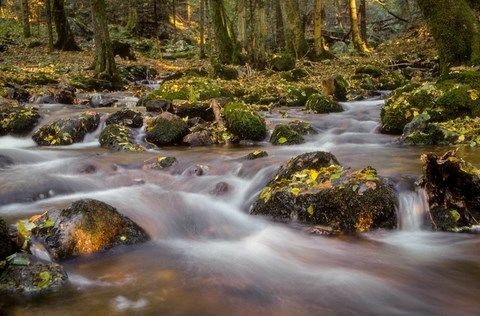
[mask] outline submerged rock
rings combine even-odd
[[[122,109],[110,115],[105,122],[107,125],[114,124],[123,125],[129,127],[135,128],[139,128],[143,126],[143,115],[139,112],[129,109]]]
[[[95,131],[99,125],[100,121],[100,115],[95,112],[88,111],[83,113],[79,116],[74,118],[68,118],[60,119],[49,124],[43,126],[33,134],[32,138],[39,146],[48,146],[69,145],[83,141],[83,140],[87,133],[91,133]]]
[[[144,162],[144,166],[143,168],[147,170],[153,169],[160,170],[169,168],[178,163],[178,160],[174,157],[170,157],[158,156],[160,157],[153,158],[148,160]]]
[[[330,96],[326,96],[319,94],[312,94],[308,99],[305,106],[308,111],[319,114],[338,112],[342,112],[343,110],[342,106],[337,102],[333,100]]]
[[[118,100],[114,98],[100,94],[96,94],[92,96],[91,97],[89,101],[89,106],[94,107],[92,108],[105,107],[112,107],[116,102],[117,104]]]
[[[68,208],[48,211],[35,219],[35,227],[31,231],[32,236],[45,244],[47,249],[52,257],[56,259],[66,259],[78,256],[100,252],[121,245],[130,245],[140,243],[147,241],[149,237],[145,231],[130,219],[122,215],[113,207],[101,201],[90,199],[84,199],[72,203]]]
[[[113,150],[120,151],[141,151],[145,150],[142,146],[135,144],[132,130],[128,127],[121,125],[115,124],[107,125],[100,135],[99,140],[101,147]]]
[[[275,128],[270,138],[270,142],[275,145],[288,145],[301,144],[305,142],[303,136],[296,132],[293,128],[288,125],[284,124],[278,124]]]
[[[456,155],[456,151],[449,151],[440,157],[433,153],[424,154],[421,158],[423,165],[423,178],[420,185],[425,189],[430,207],[430,217],[432,221],[432,228],[436,230],[449,231],[468,231],[475,225],[479,225],[480,213],[480,170]]]
[[[0,136],[8,134],[19,135],[23,135],[27,134],[33,130],[33,129],[38,123],[40,119],[40,115],[37,108],[31,107],[26,107],[13,103],[7,103],[0,104]]]
[[[188,130],[188,126],[186,122],[179,117],[175,115],[168,112],[165,112],[152,119],[147,123],[146,134],[146,140],[158,146],[164,146],[173,145],[182,141],[183,137],[187,134]]]
[[[224,115],[227,130],[237,137],[240,140],[246,140],[261,141],[267,136],[267,130],[265,120],[253,111],[248,109],[246,105],[239,103],[228,103],[223,110],[223,117]]]
[[[349,233],[362,232],[377,228],[394,228],[396,224],[396,198],[393,188],[383,179],[378,176],[376,170],[370,167],[360,170],[352,170],[342,167],[332,154],[324,152],[315,152],[301,155],[289,161],[286,165],[281,167],[263,190],[251,210],[251,214],[268,216],[275,220],[287,222],[292,220],[296,220],[313,225],[328,226],[332,231]]]
[[[267,155],[269,154],[265,151],[261,150],[256,150],[243,157],[248,160],[253,160],[261,158],[269,156]]]
[[[56,263],[43,261],[31,255],[16,253],[6,259],[4,271],[0,275],[0,293],[31,295],[42,293],[58,289],[67,282],[67,275],[62,266]]]

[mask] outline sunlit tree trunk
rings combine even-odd
[[[48,41],[49,45],[48,43],[50,49],[53,49],[53,34],[52,19],[52,15],[51,0],[45,0],[45,6],[47,22]]]
[[[80,50],[74,39],[74,37],[69,25],[65,12],[64,5],[64,0],[52,0],[52,9],[55,25],[56,32],[58,37],[54,47],[61,50],[70,51]]]
[[[305,37],[305,32],[301,14],[297,0],[280,0],[280,6],[282,14],[285,44],[286,51],[291,54],[297,58],[303,57],[306,53],[308,49],[307,43]]]
[[[92,15],[93,28],[95,34],[94,38],[95,42],[95,51],[96,55],[95,60],[95,70],[97,77],[111,81],[117,81],[118,79],[117,71],[113,51],[108,29],[106,17],[106,9],[105,0],[90,0]]]
[[[468,64],[480,64],[480,28],[474,12],[466,0],[418,0],[418,4],[434,37],[439,53],[442,71],[447,71],[450,66],[454,66]]]
[[[368,52],[369,50],[366,44],[362,38],[360,33],[358,17],[356,5],[356,0],[349,0],[349,7],[351,24],[352,38],[354,46],[357,50],[363,53]]]
[[[29,19],[30,13],[28,0],[22,0],[21,3],[22,20],[23,28],[23,35],[26,39],[27,38],[31,36],[30,22]]]
[[[212,25],[215,37],[215,43],[218,55],[219,62],[227,64],[230,63],[236,63],[240,62],[240,55],[238,46],[232,26],[227,17],[224,5],[223,0],[209,0]]]

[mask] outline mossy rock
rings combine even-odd
[[[31,95],[30,95],[29,91],[25,89],[20,86],[15,85],[12,87],[8,88],[7,93],[7,98],[12,99],[10,100],[15,100],[21,103],[27,103],[29,100]]]
[[[439,84],[444,85],[450,85],[459,83],[471,86],[474,89],[480,89],[480,71],[477,69],[465,67],[463,68],[458,68],[448,73],[442,75],[438,81]]]
[[[376,170],[371,167],[359,170],[353,170],[340,166],[335,157],[328,153],[318,152],[301,155],[292,160],[285,166],[280,168],[263,190],[251,210],[252,214],[270,217],[277,221],[288,222],[294,219],[307,224],[328,227],[328,230],[338,233],[352,233],[363,232],[378,228],[394,229],[396,225],[396,197],[392,186],[378,176]],[[313,158],[317,159],[315,163],[303,163]]]
[[[285,98],[285,105],[291,107],[300,107],[305,106],[308,100],[311,96],[319,93],[320,92],[316,89],[311,87],[301,87],[291,86],[287,91]]]
[[[128,127],[135,128],[139,128],[143,126],[143,117],[142,113],[129,109],[122,109],[110,115],[109,116],[106,121],[106,125],[115,124],[123,125]]]
[[[225,89],[224,89],[219,81],[207,78],[191,77],[182,77],[181,79],[164,82],[158,90],[149,94],[140,101],[138,106],[143,106],[146,101],[153,100],[178,100],[201,101],[230,95]]]
[[[308,76],[308,72],[305,70],[301,68],[296,68],[282,73],[281,76],[281,77],[287,81],[292,82],[296,82]]]
[[[0,293],[7,294],[29,296],[52,291],[57,290],[67,283],[67,275],[62,266],[52,262],[44,262],[33,256],[20,253],[15,253],[7,259],[5,269],[0,275]]]
[[[275,145],[289,145],[300,144],[304,143],[304,138],[292,128],[285,124],[278,124],[275,128],[271,136],[270,142]]]
[[[421,159],[423,163],[423,177],[421,185],[426,191],[430,208],[430,216],[432,227],[435,230],[458,232],[468,232],[473,226],[478,225],[478,218],[480,218],[480,170],[475,167],[458,156],[455,151],[449,151],[440,157],[433,153],[422,155]]]
[[[424,113],[428,114],[431,118],[431,122],[443,122],[465,116],[478,116],[480,113],[480,91],[463,84],[437,84],[429,82],[419,86],[415,84],[408,85],[396,90],[386,101],[381,112],[382,132],[393,134],[401,134],[405,126],[418,115]]]
[[[183,143],[184,143],[191,147],[208,146],[210,146],[214,144],[214,138],[212,134],[208,129],[203,129],[205,130],[195,131],[190,133],[183,138]]]
[[[338,112],[342,112],[343,110],[342,106],[337,102],[333,100],[330,96],[325,96],[321,94],[312,94],[306,103],[306,110],[319,114]]]
[[[296,120],[289,122],[288,125],[290,128],[299,134],[302,135],[317,134],[317,131],[312,127],[310,123],[303,121],[299,120]]]
[[[146,80],[150,80],[155,78],[158,76],[158,72],[156,69],[146,65],[129,65],[125,66],[119,67],[119,71],[120,75],[123,79],[127,81],[134,82]]]
[[[113,207],[103,202],[92,199],[83,199],[72,203],[70,206],[64,209],[48,210],[37,218],[34,223],[34,227],[31,231],[32,236],[46,245],[46,247],[53,259],[67,259],[79,256],[101,252],[114,247],[122,245],[131,245],[146,242],[149,238],[148,234],[139,226],[127,217],[122,215]]]
[[[87,133],[90,133],[95,131],[99,125],[100,121],[100,115],[95,112],[88,111],[83,113],[79,116],[74,118],[60,119],[49,124],[43,126],[33,134],[32,138],[39,146],[50,146],[69,145],[83,141],[83,140]]]
[[[375,78],[379,78],[380,77],[384,74],[383,70],[378,67],[371,65],[363,65],[365,66],[360,66],[355,70],[355,74],[365,74]]]
[[[0,218],[0,261],[4,260],[6,257],[14,253],[18,250],[18,248],[13,241],[11,236],[10,235],[9,229],[4,219]],[[1,272],[1,267],[0,270]]]
[[[119,91],[124,89],[125,83],[119,80],[115,81],[104,80],[100,78],[92,77],[79,76],[72,78],[70,83],[73,87],[87,91],[101,91],[105,90],[110,91]]]
[[[173,114],[165,112],[147,122],[146,135],[146,140],[158,146],[167,146],[176,144],[181,142],[183,138],[188,132],[188,126],[186,122],[179,117]]]
[[[239,75],[238,71],[235,67],[219,64],[221,63],[216,63],[212,64],[212,66],[213,71],[212,72],[213,77],[228,80],[234,80],[238,79]]]
[[[272,69],[276,71],[288,71],[294,69],[295,67],[296,62],[294,57],[288,54],[284,53],[280,54],[278,54],[273,56],[271,60]]]
[[[0,137],[7,134],[20,135],[25,135],[32,131],[39,121],[41,116],[40,115],[37,108],[33,107],[27,107],[21,106],[15,103],[4,102],[6,103],[0,104]]]
[[[145,150],[142,146],[135,144],[133,134],[131,129],[123,125],[115,124],[108,124],[102,131],[99,138],[99,142],[101,147],[117,151],[143,151]]]
[[[348,95],[350,87],[349,83],[343,76],[339,75],[333,78],[334,88],[334,93],[333,95],[335,100],[344,102],[348,100]]]
[[[248,109],[246,105],[239,103],[228,103],[223,110],[223,117],[224,115],[227,130],[237,137],[241,140],[246,140],[261,141],[267,136],[267,130],[265,120],[253,111]]]

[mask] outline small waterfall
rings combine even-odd
[[[398,210],[400,227],[403,230],[420,230],[423,224],[424,219],[428,211],[429,207],[426,193],[424,189],[420,188],[416,190],[404,191],[399,192],[399,206]]]

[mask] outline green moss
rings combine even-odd
[[[269,156],[267,155],[269,154],[265,151],[261,150],[256,150],[250,153],[246,156],[245,155],[245,159],[249,160],[253,160],[265,157]]]
[[[355,71],[356,74],[365,74],[375,78],[377,78],[383,75],[383,71],[378,67],[371,65],[365,65],[357,68]]]
[[[480,71],[473,69],[465,68],[461,69],[450,72],[441,76],[438,82],[440,84],[446,85],[450,85],[458,83],[465,84],[475,89],[480,89]]]
[[[120,81],[113,81],[103,80],[99,78],[82,76],[77,76],[72,78],[70,83],[73,87],[87,91],[99,91],[104,90],[113,91],[124,90],[124,83]]]
[[[314,88],[310,87],[302,87],[292,86],[288,88],[285,99],[285,102],[287,106],[292,107],[296,106],[297,107],[305,106],[306,103],[311,96],[318,93],[318,90]]]
[[[350,86],[348,81],[343,77],[343,76],[339,75],[333,79],[334,81],[334,86],[335,90],[334,94],[334,98],[339,101],[347,101],[347,97],[349,89]]]
[[[304,143],[304,139],[302,136],[289,126],[284,124],[280,124],[275,127],[275,128],[271,136],[270,141],[272,144],[277,145],[289,145],[300,144]]]
[[[319,114],[337,112],[342,112],[343,110],[342,106],[338,103],[333,100],[330,96],[326,96],[319,94],[314,94],[310,96],[306,104],[306,109],[311,112]]]
[[[20,106],[16,104],[7,104],[0,106],[0,136],[11,133],[17,135],[23,135],[29,133],[37,124],[40,118],[40,115],[37,108],[32,108]]]
[[[281,77],[287,81],[292,82],[296,82],[308,76],[308,72],[301,68],[296,68],[282,73],[281,76]]]
[[[178,100],[201,101],[224,96],[228,96],[229,94],[222,86],[220,81],[206,78],[190,77],[184,77],[177,80],[164,82],[161,86],[160,89],[148,95],[143,102],[146,102],[150,100]]]
[[[215,78],[219,78],[227,80],[233,80],[238,79],[239,75],[237,69],[231,66],[229,66],[223,65],[219,63],[215,63],[212,65],[213,71],[213,73],[212,73]]]
[[[239,103],[231,103],[226,105],[223,111],[223,117],[224,115],[227,130],[233,134],[241,140],[251,140],[258,141],[262,140],[266,137],[267,131],[265,120],[256,113],[248,109],[246,105]]]

